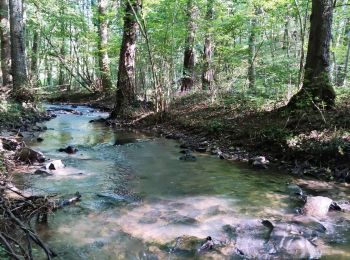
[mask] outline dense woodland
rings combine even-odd
[[[53,1],[29,0],[3,1],[1,3],[1,42],[2,94],[4,99],[8,96],[20,101],[33,100],[42,95],[58,95],[63,92],[84,92],[116,97],[115,108],[112,116],[127,114],[131,105],[137,100],[152,101],[156,111],[166,110],[173,98],[186,92],[204,90],[212,96],[213,102],[220,101],[220,93],[232,93],[232,97],[243,96],[256,101],[260,104],[285,102],[304,85],[301,95],[310,95],[316,97],[326,105],[334,105],[335,94],[332,88],[340,89],[345,88],[349,77],[350,29],[349,4],[347,0],[335,1],[280,0],[258,1],[195,0],[145,1],[135,0],[115,1],[101,0],[73,1],[65,0]]]

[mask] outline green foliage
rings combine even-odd
[[[269,127],[262,129],[257,135],[258,139],[268,141],[274,143],[284,144],[293,137],[293,135],[291,131],[287,129],[283,129],[279,127],[273,126],[269,126]]]
[[[5,260],[10,259],[7,253],[5,248],[0,244],[0,258],[1,260]]]
[[[216,119],[212,119],[214,120],[210,120],[207,127],[208,132],[213,134],[218,133],[222,131],[224,127],[223,123],[220,120]]]

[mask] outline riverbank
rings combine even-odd
[[[134,117],[126,121],[106,122],[117,127],[130,127],[153,132],[178,140],[182,143],[182,147],[202,152],[217,154],[220,158],[235,161],[249,162],[260,168],[273,167],[284,169],[299,177],[310,177],[323,180],[345,182],[350,182],[350,122],[348,116],[350,114],[349,93],[338,93],[337,108],[328,111],[317,108],[310,110],[291,111],[280,109],[281,104],[271,104],[262,106],[246,97],[229,94],[220,96],[220,102],[212,103],[211,95],[204,93],[189,94],[175,99],[165,113],[154,113],[146,108],[138,109]],[[72,95],[68,102],[75,104],[84,103],[107,111],[113,108],[113,98],[76,97]]]
[[[248,100],[240,99],[228,104],[225,99],[219,104],[211,104],[210,96],[205,94],[192,94],[180,98],[174,101],[166,113],[158,114],[146,111],[137,115],[130,121],[122,124],[145,130],[150,130],[162,134],[168,138],[178,139],[183,143],[183,147],[193,150],[218,154],[220,158],[235,161],[249,162],[260,168],[264,168],[272,166],[288,170],[294,175],[301,177],[310,177],[329,181],[350,182],[350,123],[349,119],[350,105],[347,101],[347,96],[343,96],[337,101],[337,106],[334,110],[328,111],[317,109],[307,111],[303,110],[293,112],[286,110],[269,107],[262,108],[250,105]],[[121,122],[114,122],[117,126]]]

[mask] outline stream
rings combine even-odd
[[[218,159],[217,156],[194,153],[198,160],[194,162],[186,162],[179,160],[179,142],[134,131],[118,130],[107,127],[104,123],[89,123],[90,120],[108,116],[108,113],[98,112],[88,107],[80,106],[74,109],[80,111],[82,115],[59,113],[57,117],[45,123],[48,130],[42,133],[43,143],[32,140],[27,142],[32,148],[42,151],[47,158],[62,160],[67,167],[51,176],[26,175],[22,177],[26,183],[30,183],[28,190],[62,194],[69,197],[78,191],[82,194],[82,199],[79,203],[63,208],[50,216],[48,225],[37,225],[36,229],[43,239],[60,254],[57,259],[174,259],[194,258],[240,259],[232,247],[200,255],[194,250],[177,249],[178,237],[194,237],[205,240],[208,235],[218,241],[228,241],[227,227],[244,227],[248,223],[263,219],[285,222],[290,221],[296,216],[295,203],[291,198],[287,185],[297,180],[292,176],[273,170],[254,170],[245,165]],[[322,253],[322,259],[350,259],[350,213],[330,212],[327,218],[321,222],[328,229],[317,244]],[[349,199],[349,190],[346,186],[338,188],[322,183],[322,188],[316,192],[334,199]],[[76,147],[79,151],[72,156],[57,150],[69,145]],[[71,106],[62,106],[48,105],[47,109],[71,108]],[[243,243],[254,243],[250,238]],[[37,258],[45,258],[38,252]]]

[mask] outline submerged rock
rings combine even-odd
[[[249,259],[319,259],[321,256],[321,252],[313,241],[318,237],[318,230],[297,224],[293,223],[274,223],[267,220],[262,221],[258,220],[248,220],[243,222],[236,227],[224,226],[224,231],[231,239],[235,241],[235,247],[234,252],[241,257]],[[324,232],[323,228],[320,232]]]
[[[313,197],[312,196],[308,196],[305,204],[302,210],[303,213],[308,216],[319,217],[325,217],[327,214],[333,201],[329,198],[321,196],[317,196]]]
[[[103,118],[97,118],[99,119],[94,119],[89,121],[89,123],[106,123],[107,121],[107,119]]]
[[[182,256],[183,257],[194,257],[197,253],[201,246],[203,242],[203,240],[193,236],[185,236],[185,235],[175,239],[175,240],[169,243],[168,246],[170,249],[170,253]]]
[[[321,252],[313,241],[318,237],[316,230],[310,230],[305,227],[294,224],[286,223],[282,223],[280,224],[274,224],[269,240],[273,247],[274,254],[278,255],[282,257],[290,258],[305,259],[319,259],[321,256]]]
[[[68,154],[75,154],[78,150],[79,149],[72,147],[74,146],[68,146],[65,148],[61,148],[57,151],[62,152],[66,152]]]
[[[193,155],[191,153],[187,153],[185,154],[179,158],[180,160],[187,161],[192,161],[192,162],[197,160],[197,158]]]
[[[32,174],[36,175],[40,175],[45,176],[53,175],[53,173],[47,170],[42,169],[38,169]]]
[[[15,154],[15,158],[20,161],[28,163],[39,162],[41,163],[45,161],[45,156],[40,152],[33,149],[27,147],[23,147]]]
[[[161,217],[161,219],[166,221],[169,224],[173,224],[188,225],[197,223],[197,220],[194,218],[187,216],[182,215],[180,214],[176,214],[176,213],[174,214]]]

